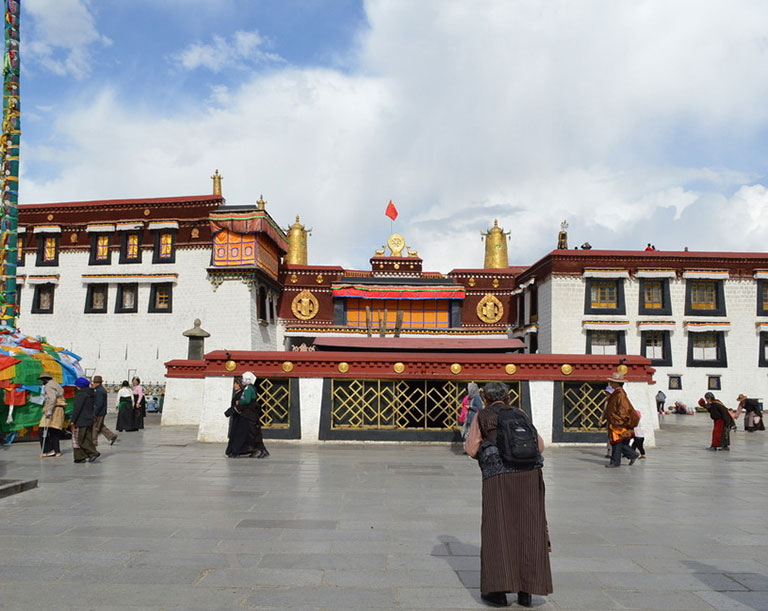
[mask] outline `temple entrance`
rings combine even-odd
[[[564,382],[555,386],[555,391],[553,417],[553,441],[584,442],[597,442],[604,441],[606,437],[606,429],[599,426],[599,421],[605,405],[606,395],[604,391],[605,383],[587,382],[580,382]]]

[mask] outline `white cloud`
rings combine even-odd
[[[29,57],[31,63],[40,65],[46,70],[60,76],[69,76],[79,79],[85,78],[91,71],[92,49],[94,45],[108,46],[112,43],[109,38],[100,34],[95,27],[90,0],[26,0],[23,7],[33,18],[29,26],[24,24],[25,38],[22,57],[25,63]]]
[[[56,161],[60,177],[46,181],[22,177],[23,202],[210,193],[210,175],[216,167],[224,176],[223,192],[231,204],[252,203],[263,193],[273,217],[286,227],[297,213],[314,231],[309,244],[311,262],[362,267],[391,232],[383,208],[393,198],[401,214],[394,226],[425,259],[425,270],[482,266],[484,248],[479,235],[497,219],[511,233],[510,262],[527,265],[554,247],[561,219],[569,219],[572,246],[588,240],[595,248],[642,248],[649,240],[664,249],[764,248],[768,238],[768,197],[753,168],[742,167],[749,146],[762,156],[758,135],[768,127],[765,29],[768,24],[768,6],[758,2],[580,2],[488,1],[479,8],[462,1],[368,1],[368,25],[360,35],[356,74],[284,66],[267,74],[244,74],[242,84],[213,88],[209,101],[189,100],[169,111],[142,105],[107,91],[89,100],[60,106],[47,152],[27,146],[21,159]],[[189,70],[202,67],[215,71],[224,62],[248,64],[263,60],[264,42],[254,29],[188,47],[177,59]],[[707,146],[718,152],[717,163],[708,163]],[[732,238],[722,227],[738,227]]]
[[[172,56],[171,60],[178,64],[182,69],[190,71],[200,68],[205,68],[215,73],[235,67],[244,67],[256,63],[278,63],[282,61],[279,55],[263,50],[269,44],[255,31],[236,31],[229,40],[219,35],[214,35],[211,43],[205,44],[198,42],[193,43]]]

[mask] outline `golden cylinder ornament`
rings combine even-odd
[[[308,261],[307,248],[307,238],[308,230],[306,230],[304,225],[300,223],[300,218],[297,214],[295,223],[291,225],[287,233],[288,243],[288,252],[285,256],[284,262],[288,264],[307,265]]]
[[[498,220],[494,220],[494,226],[487,231],[484,235],[485,239],[485,252],[484,269],[504,269],[509,267],[507,245],[507,236],[510,232],[504,232],[502,228],[498,226]]]

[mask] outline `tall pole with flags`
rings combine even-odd
[[[19,32],[20,0],[4,0],[5,8],[4,33],[3,108],[2,133],[0,137],[0,192],[2,196],[2,207],[0,211],[0,325],[16,328],[17,300],[16,271],[18,259],[18,191],[19,169],[20,118],[19,75],[20,71],[19,52]]]

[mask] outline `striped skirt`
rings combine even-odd
[[[482,485],[481,568],[481,592],[525,592],[545,596],[553,591],[548,548],[548,537],[545,507],[545,488],[541,468],[517,473],[506,473],[484,479]]]

